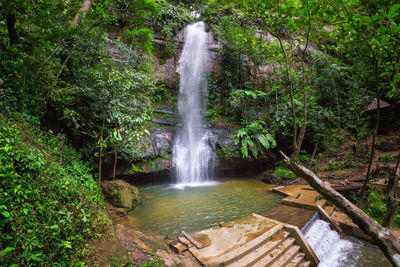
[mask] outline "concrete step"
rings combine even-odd
[[[330,216],[332,215],[334,211],[334,207],[332,206],[328,206],[324,207],[325,212]]]
[[[268,241],[272,239],[281,231],[284,226],[285,225],[281,223],[276,225],[261,235],[245,244],[235,249],[216,257],[212,259],[210,259],[210,263],[212,265],[211,263],[220,262],[227,264],[231,263],[241,258],[245,255],[253,251]]]
[[[309,261],[302,261],[299,266],[300,267],[310,267],[311,266],[311,262]]]
[[[285,266],[288,267],[298,267],[301,261],[305,258],[305,254],[303,253],[297,253],[297,255]]]
[[[285,240],[271,252],[266,255],[253,265],[253,267],[263,267],[270,266],[276,261],[277,261],[280,256],[284,254],[287,250],[291,248],[295,241],[295,239],[293,238],[289,238]]]
[[[315,202],[304,201],[304,200],[292,198],[284,198],[281,203],[287,205],[296,207],[301,208],[316,210],[317,203],[319,203],[319,201]]]
[[[323,208],[327,205],[327,201],[324,199],[320,200],[315,203],[315,206],[319,205],[320,206]]]
[[[251,266],[256,262],[266,255],[268,253],[269,253],[283,242],[289,236],[288,232],[283,231],[280,233],[274,238],[263,245],[254,250],[250,253],[235,261],[230,264],[225,265],[227,266],[232,267],[238,267]]]
[[[279,257],[279,259],[272,264],[271,267],[277,267],[286,266],[296,255],[300,250],[300,246],[294,245],[288,249],[284,254]]]

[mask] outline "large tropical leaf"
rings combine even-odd
[[[268,133],[266,135],[265,133],[265,138],[267,139],[271,146],[271,148],[274,148],[276,145],[276,141],[272,135]]]
[[[255,136],[257,141],[259,142],[260,146],[261,146],[268,150],[270,147],[270,142],[269,142],[264,134],[258,134]]]
[[[241,141],[241,149],[242,155],[244,158],[248,157],[248,149],[247,138],[243,138]]]
[[[256,144],[252,139],[248,138],[247,140],[248,146],[253,156],[256,157],[258,156],[258,149]]]

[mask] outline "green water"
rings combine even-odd
[[[183,189],[174,188],[169,184],[148,185],[139,188],[143,196],[143,205],[139,206],[133,211],[129,215],[133,217],[136,225],[139,229],[164,235],[175,236],[179,235],[181,230],[192,232],[216,226],[221,221],[227,222],[255,213],[261,214],[269,209],[278,205],[281,198],[276,194],[269,192],[269,186],[260,181],[250,179],[242,180],[229,180],[221,181],[216,185],[200,187],[187,187]]]

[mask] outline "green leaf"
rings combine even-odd
[[[0,212],[2,213],[1,214],[6,218],[10,217],[10,213],[8,211],[4,210]]]
[[[269,149],[270,148],[270,144],[266,137],[262,134],[258,134],[257,133],[256,138],[259,142],[265,149]]]
[[[248,146],[247,141],[246,139],[248,138],[243,138],[241,141],[241,149],[242,155],[244,158],[248,157]]]
[[[6,248],[2,251],[0,253],[0,257],[3,257],[7,254],[16,249],[13,247],[8,247]]]
[[[276,140],[274,138],[271,134],[266,134],[265,136],[267,140],[271,143],[271,148],[274,148],[276,145]]]
[[[398,9],[400,8],[400,4],[396,4],[392,6],[391,6],[388,13],[388,18],[392,19],[398,15]]]
[[[247,139],[248,147],[249,147],[251,152],[254,157],[257,157],[258,155],[258,150],[256,145],[251,139]]]
[[[35,261],[42,261],[42,259],[38,257],[42,254],[40,253],[36,253],[38,254],[32,254],[29,258]]]

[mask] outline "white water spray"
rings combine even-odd
[[[185,41],[182,53],[179,62],[178,72],[180,75],[180,88],[179,93],[178,108],[182,121],[182,128],[178,131],[173,148],[173,161],[175,166],[177,183],[180,188],[184,188],[186,185],[191,186],[200,185],[209,183],[210,175],[213,171],[211,166],[212,150],[209,144],[209,140],[210,134],[204,129],[202,112],[205,110],[205,101],[207,97],[207,84],[206,75],[209,63],[208,42],[208,35],[205,31],[205,27],[204,22],[198,22],[185,27]]]
[[[320,261],[318,267],[329,267],[350,266],[354,266],[355,262],[353,262],[349,255],[355,252],[355,248],[353,243],[348,240],[342,239],[337,231],[331,229],[330,223],[322,220],[316,214],[307,224],[302,231],[309,244],[316,254]]]

